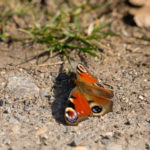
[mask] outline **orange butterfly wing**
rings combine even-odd
[[[71,93],[68,101],[67,108],[65,110],[65,119],[68,124],[73,125],[77,125],[78,123],[79,122],[86,119],[88,116],[92,114],[91,108],[90,107],[86,98],[78,89],[79,88],[75,88]]]
[[[94,77],[90,75],[84,67],[80,64],[78,64],[77,69],[77,79],[76,82],[75,80],[76,86],[72,91],[70,95],[69,100],[67,106],[65,110],[65,119],[68,124],[73,125],[77,125],[80,121],[85,120],[88,116],[92,115],[97,116],[103,115],[108,112],[112,110],[112,101],[111,101],[107,98],[111,98],[113,97],[113,93],[112,91],[105,88],[100,84],[98,82]]]
[[[76,90],[75,90],[72,96],[74,99],[73,100],[74,106],[75,104],[75,109],[77,113],[77,114],[79,117],[82,116],[87,116],[91,114],[91,110],[89,106],[88,102],[86,98],[80,91]]]
[[[97,83],[98,82],[94,77],[90,75],[84,67],[85,66],[83,66],[80,64],[78,64],[77,69],[77,80],[82,80],[84,82]]]
[[[94,77],[90,75],[84,67],[85,66],[83,66],[80,64],[78,64],[77,69],[77,76],[76,85],[80,86],[83,89],[87,89],[90,94],[93,93],[92,95],[96,95],[101,98],[101,97],[106,98],[110,98],[110,100],[113,96],[113,91],[110,90],[105,88],[99,83],[98,82]]]

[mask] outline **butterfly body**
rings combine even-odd
[[[78,63],[77,70],[77,78],[75,81],[76,86],[71,92],[68,101],[67,106],[65,110],[65,120],[67,124],[73,125],[77,125],[79,122],[88,118],[88,116],[101,116],[107,113],[108,112],[112,111],[112,105],[113,105],[112,101],[108,100],[111,99],[113,96],[113,92],[110,90],[105,88],[100,84],[98,82],[94,77],[90,75],[84,67],[83,65],[79,64]]]

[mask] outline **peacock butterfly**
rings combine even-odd
[[[77,79],[75,79],[75,88],[71,91],[65,110],[64,115],[66,123],[70,125],[78,125],[78,123],[88,118],[88,116],[101,116],[107,113],[112,111],[113,102],[110,100],[113,96],[113,91],[103,87],[94,77],[90,75],[83,65],[79,64],[78,63],[77,70]]]

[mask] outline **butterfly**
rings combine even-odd
[[[75,87],[71,92],[68,99],[66,107],[64,112],[64,116],[65,120],[68,125],[78,125],[78,123],[86,119],[90,116],[101,116],[107,113],[112,111],[113,102],[110,100],[114,95],[112,90],[105,88],[104,87],[104,86],[99,83],[98,83],[97,79],[90,75],[83,65],[79,64],[78,63],[77,70],[76,79],[74,80],[75,84]]]

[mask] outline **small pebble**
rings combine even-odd
[[[46,72],[44,75],[44,78],[49,78],[50,76],[50,74]]]
[[[143,100],[145,98],[141,95],[140,94],[139,99]]]
[[[144,93],[144,97],[146,97],[147,99],[148,95],[147,93],[146,93]]]
[[[40,76],[43,80],[44,78],[44,73],[41,73]]]
[[[1,84],[2,86],[6,86],[4,85],[7,83],[3,82]]]
[[[3,144],[5,144],[9,145],[11,143],[10,139],[4,139],[3,142]]]
[[[113,132],[106,132],[105,136],[106,135],[107,136],[111,136],[112,137],[113,136]]]
[[[5,107],[4,113],[11,113],[11,108],[9,107]]]
[[[25,118],[26,117],[19,114],[18,114],[14,116],[19,120],[24,120]]]
[[[18,125],[14,125],[11,127],[11,131],[16,134],[17,132],[18,134],[20,130],[20,126]]]
[[[45,127],[43,127],[35,131],[35,136],[40,136],[46,132],[47,130],[47,128]]]
[[[24,106],[24,111],[29,112],[31,110],[30,107],[26,106]]]
[[[48,92],[46,90],[42,90],[41,89],[40,94],[41,97],[45,97],[46,96]]]

